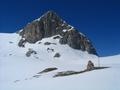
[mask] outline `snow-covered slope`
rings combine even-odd
[[[98,64],[98,60],[97,56],[88,54],[87,52],[83,52],[79,50],[76,50],[71,48],[67,45],[60,45],[58,41],[60,40],[56,39],[53,39],[54,36],[49,38],[42,39],[42,40],[35,43],[36,44],[31,44],[27,43],[24,48],[22,48],[18,47],[18,41],[19,41],[21,37],[17,34],[13,33],[14,34],[7,34],[1,33],[0,36],[0,90],[81,90],[120,90],[120,78],[119,80],[120,72],[120,55],[116,56],[106,57],[100,58],[101,67],[102,66],[111,67],[106,69],[96,70],[92,71],[70,76],[53,78],[53,77],[57,72],[66,71],[72,71],[70,70],[79,71],[84,70],[88,61],[91,60],[95,63],[96,67]],[[49,67],[54,67],[58,68],[57,70],[46,73],[41,74],[38,78],[32,76],[38,75],[37,73],[45,69],[46,68],[51,68]],[[33,54],[29,57],[26,57],[26,53],[30,47],[32,49],[37,52],[37,54]],[[59,58],[53,56],[57,53],[61,54]],[[48,45],[44,45],[45,42],[49,42],[53,44]],[[51,49],[55,49],[52,51],[53,50],[48,50],[48,48]]]

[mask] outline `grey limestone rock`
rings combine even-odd
[[[55,35],[59,35],[62,37],[54,37],[54,39],[59,39],[60,44],[68,44],[71,48],[80,50],[85,51],[89,52],[88,53],[97,55],[96,49],[93,47],[92,43],[86,36],[81,33],[75,28],[73,28],[73,27],[69,25],[64,21],[53,11],[49,11],[46,13],[41,17],[39,19],[35,20],[32,22],[26,25],[19,33],[22,37],[23,38],[25,38],[25,41],[21,40],[20,41],[18,45],[20,46],[24,46],[24,43],[27,42],[31,43],[35,43],[40,40],[44,38],[50,37]]]

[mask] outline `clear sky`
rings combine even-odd
[[[100,56],[106,56],[120,54],[120,1],[118,0],[0,0],[0,32],[14,32],[22,28],[29,22],[30,22],[35,19],[38,18],[44,13],[49,10],[53,10],[54,11],[63,19],[68,23],[80,30],[83,33],[89,37],[92,41],[97,50],[98,54],[100,54]]]

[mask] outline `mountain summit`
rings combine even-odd
[[[88,53],[97,55],[96,51],[89,39],[83,34],[77,30],[77,29],[72,26],[68,24],[63,20],[53,11],[48,11],[48,12],[41,16],[40,18],[33,21],[25,26],[19,33],[22,37],[18,45],[21,46],[22,46],[23,43],[27,42],[32,43],[36,43],[38,41],[43,39],[44,38],[52,37],[52,36],[56,35],[60,35],[59,43],[64,45],[66,44],[70,46],[70,47],[74,49],[78,49],[83,51],[87,51]]]

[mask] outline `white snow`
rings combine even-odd
[[[67,32],[67,29],[63,29],[63,32]]]
[[[13,33],[14,34],[8,34],[0,33],[0,90],[120,90],[120,78],[119,80],[120,74],[120,55],[113,56],[109,57],[99,57],[101,66],[111,67],[109,68],[87,72],[81,74],[54,78],[53,77],[57,72],[62,71],[72,70],[77,71],[85,70],[88,60],[92,60],[95,64],[97,67],[98,65],[98,57],[93,55],[88,54],[87,52],[83,52],[79,50],[76,50],[71,48],[67,45],[60,45],[58,39],[53,39],[53,37],[49,38],[46,38],[33,44],[26,43],[25,48],[19,48],[17,44],[21,37],[17,34]],[[49,67],[56,67],[59,69],[45,74],[40,74],[42,75],[38,78],[33,77],[34,75],[38,75],[37,73]],[[25,55],[29,48],[31,48],[37,52],[37,54],[33,55],[30,57],[26,57]],[[58,53],[56,52],[60,53],[61,57],[59,58],[54,58],[55,53]],[[48,52],[46,48],[50,48],[54,49],[54,52]],[[57,43],[56,44],[44,45],[45,42]],[[41,42],[40,44],[38,43]]]

